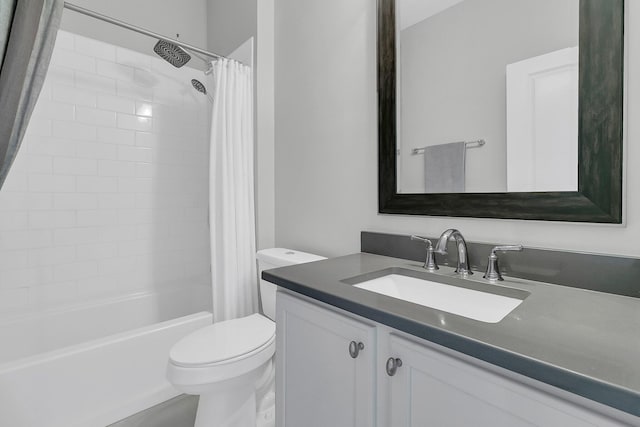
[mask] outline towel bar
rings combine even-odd
[[[478,148],[483,146],[487,143],[484,139],[480,139],[478,140],[470,141],[466,141],[465,144],[465,148],[469,149],[470,148]],[[421,148],[414,148],[412,151],[412,155],[424,154],[425,150],[428,147],[423,147]]]

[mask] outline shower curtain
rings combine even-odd
[[[45,78],[60,22],[64,4],[63,0],[0,0],[0,189],[4,182],[17,153]]]
[[[214,86],[210,149],[210,214],[211,260],[213,295],[213,314],[215,322],[249,315],[257,311],[257,277],[255,255],[254,173],[253,118],[253,81],[251,68],[233,60],[219,59],[213,63]]]

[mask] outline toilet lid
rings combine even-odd
[[[254,314],[246,317],[220,322],[195,331],[176,343],[170,351],[170,360],[175,364],[184,366],[205,365],[221,362],[240,357],[257,349],[271,341],[275,334],[275,323],[269,319],[259,314]]]

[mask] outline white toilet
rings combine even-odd
[[[274,425],[273,403],[274,367],[272,360],[275,350],[275,297],[277,286],[260,279],[260,293],[264,315],[257,314],[213,324],[189,334],[174,345],[170,351],[166,377],[177,389],[187,394],[200,395],[195,427],[246,427]],[[257,251],[259,276],[263,270],[326,259],[317,255],[281,248],[274,248]],[[256,409],[256,390],[260,393],[261,407]],[[255,415],[259,409],[261,417]]]

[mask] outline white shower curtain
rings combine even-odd
[[[210,207],[211,257],[214,322],[245,316],[257,312],[257,277],[255,255],[254,170],[253,91],[252,68],[232,60],[220,59],[213,63],[214,86],[210,149]]]

